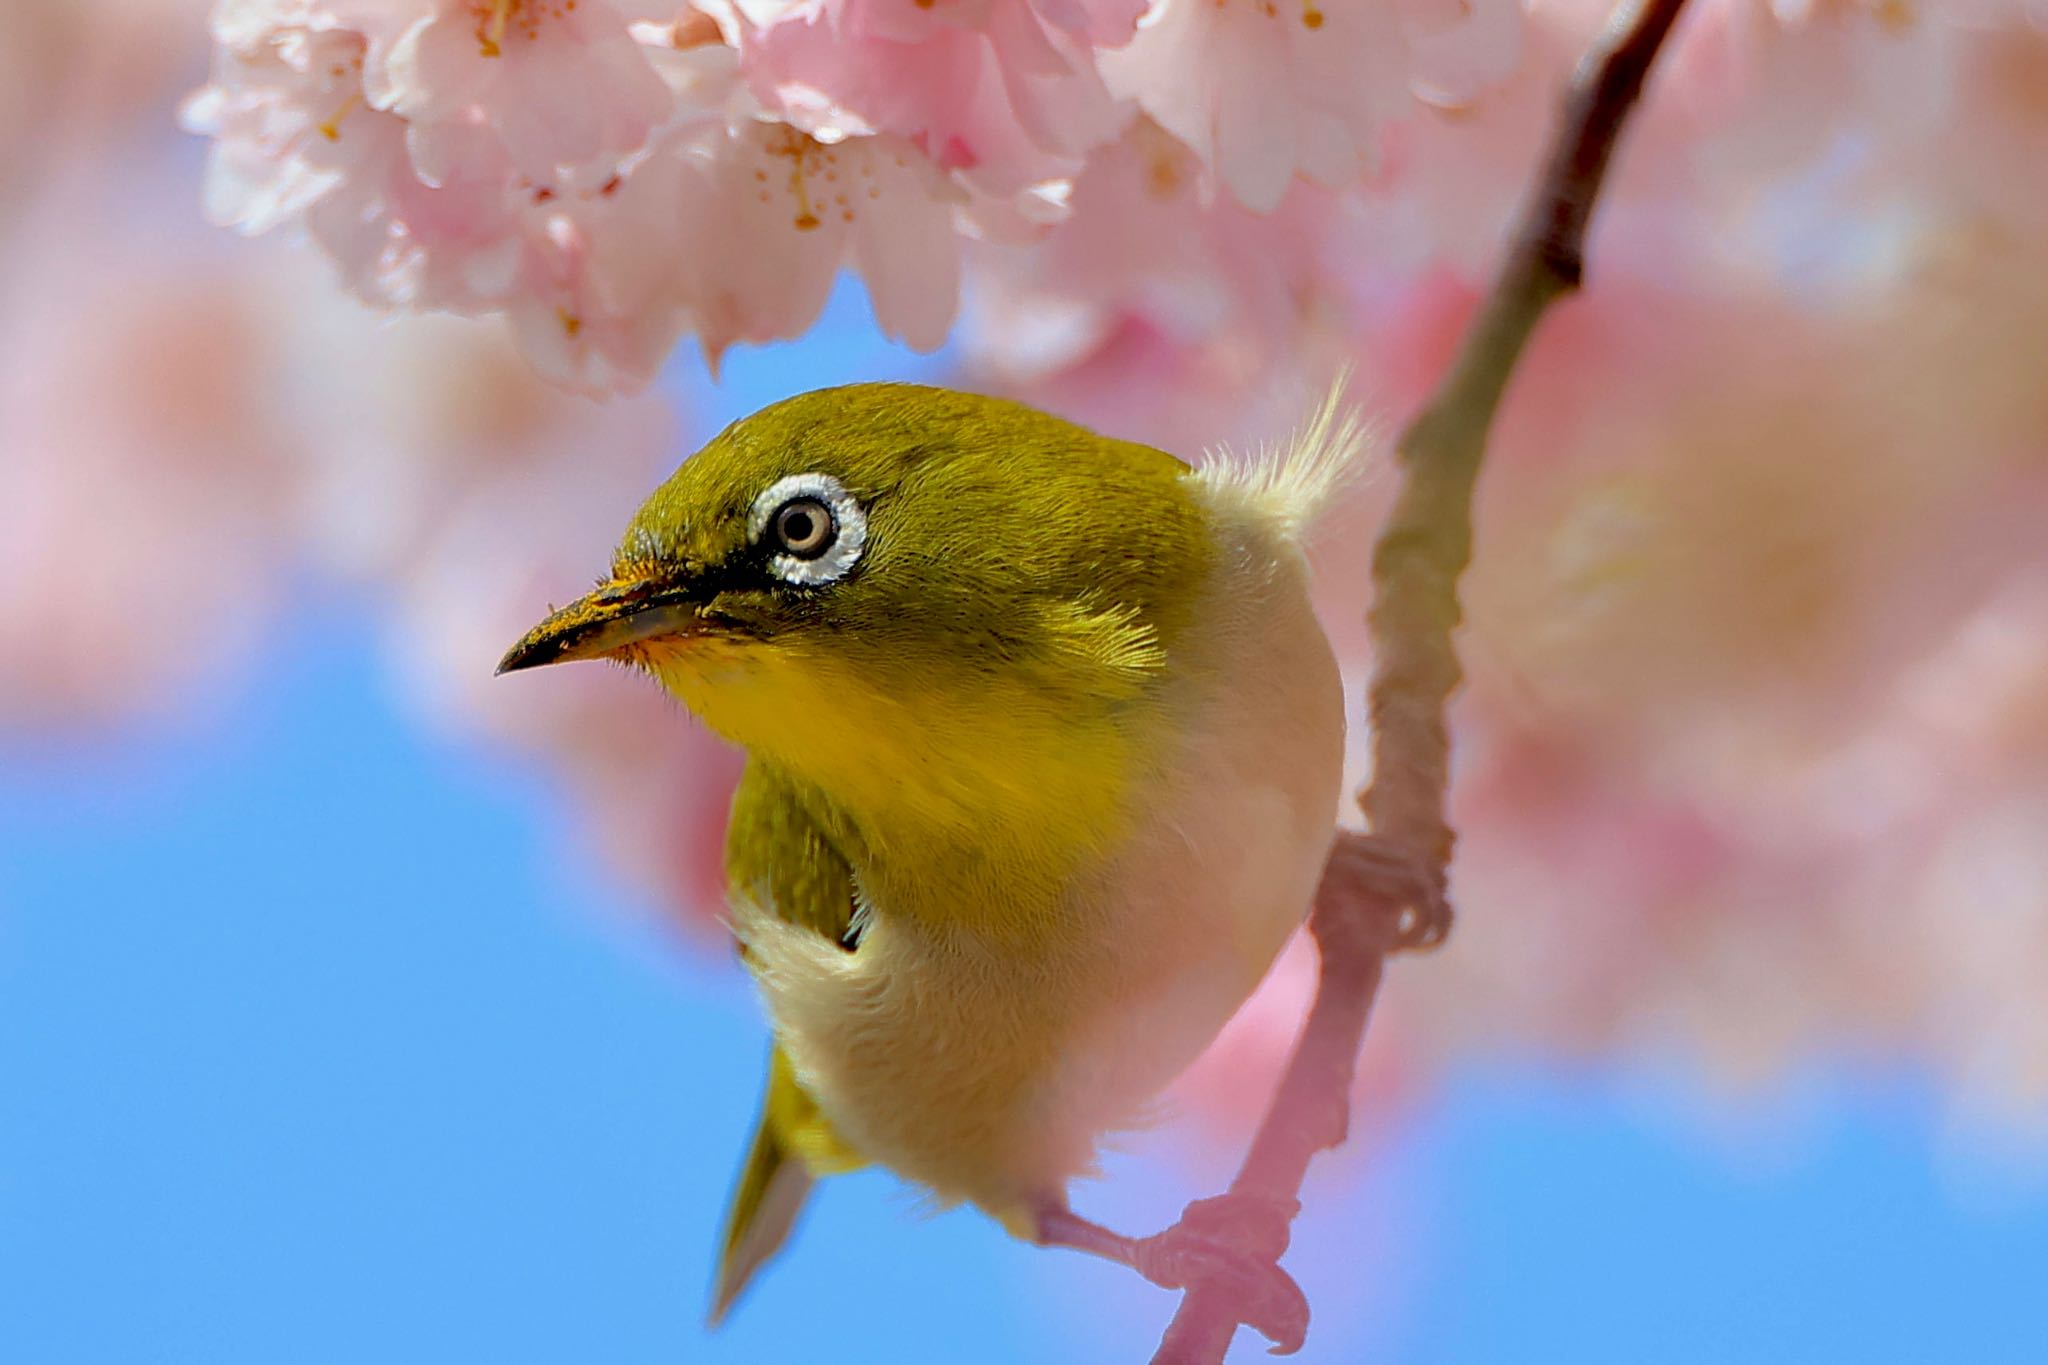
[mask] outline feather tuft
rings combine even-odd
[[[1299,541],[1352,477],[1369,464],[1368,456],[1378,446],[1379,428],[1349,400],[1350,370],[1339,372],[1328,393],[1306,423],[1278,445],[1263,444],[1241,458],[1225,450],[1210,451],[1196,474],[1219,497],[1259,511],[1291,539]]]

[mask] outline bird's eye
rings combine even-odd
[[[775,482],[756,497],[749,519],[749,533],[767,552],[767,570],[777,578],[797,587],[814,588],[837,582],[848,575],[860,561],[868,540],[866,513],[859,499],[834,477],[819,471],[788,476]]]
[[[812,497],[801,497],[784,504],[775,515],[773,522],[774,535],[783,551],[801,560],[815,560],[829,550],[838,534],[831,510],[824,502]]]

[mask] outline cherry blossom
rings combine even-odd
[[[511,292],[519,263],[518,225],[504,187],[506,168],[497,147],[476,136],[462,175],[431,186],[415,175],[403,119],[368,104],[364,72],[378,34],[342,26],[332,14],[313,14],[307,24],[259,26],[254,0],[246,0],[225,32],[246,38],[220,47],[214,82],[185,105],[186,126],[212,136],[206,191],[209,216],[254,234],[297,221],[331,255],[352,290],[373,304],[476,310]]]
[[[696,234],[707,248],[695,262],[701,339],[711,357],[732,340],[762,340],[803,330],[817,317],[841,260],[851,259],[868,283],[879,325],[922,350],[942,342],[956,306],[959,251],[941,181],[930,163],[905,141],[881,136],[825,145],[787,125],[755,123],[720,145],[708,167],[713,193],[694,200]]]
[[[1028,0],[950,0],[827,0],[787,9],[772,22],[746,29],[741,45],[750,78],[765,106],[781,110],[797,126],[827,137],[842,131],[889,131],[924,147],[939,168],[958,173],[963,183],[996,199],[1012,197],[1036,183],[1071,176],[1089,150],[1114,136],[1122,119],[1096,70],[1090,42],[1127,42],[1142,6],[1123,0],[1096,0],[1092,5]]]
[[[1128,48],[1104,55],[1102,66],[1113,92],[1133,98],[1158,123],[1194,149],[1212,175],[1249,209],[1272,211],[1297,173],[1336,190],[1351,187],[1374,168],[1378,140],[1385,125],[1410,109],[1412,81],[1447,102],[1462,102],[1511,67],[1519,30],[1519,7],[1504,0],[1462,5],[1321,4],[1318,0],[1225,0],[1221,3],[1160,0]],[[1409,21],[1428,58],[1429,74],[1414,73]]]
[[[670,112],[669,95],[647,54],[627,29],[627,16],[606,0],[435,0],[430,11],[409,25],[367,75],[365,99],[406,121],[409,153],[421,179],[434,186],[460,175],[476,152],[474,130],[480,122],[494,133],[517,172],[537,184],[550,184],[559,174],[602,169],[600,180],[612,173],[621,158],[641,148]],[[639,17],[656,18],[660,7],[641,6]]]
[[[922,349],[939,345],[956,316],[963,236],[1023,245],[1058,229],[1080,197],[1101,229],[1076,229],[1070,262],[1115,239],[1116,195],[1147,182],[1163,228],[1190,244],[1212,237],[1211,262],[1253,258],[1229,244],[1260,229],[1159,189],[1159,172],[1200,189],[1219,175],[1250,212],[1272,213],[1298,172],[1343,190],[1370,167],[1383,123],[1415,106],[1411,88],[1443,103],[1469,100],[1503,74],[1517,34],[1513,4],[1306,7],[1154,5],[1137,0],[705,0],[697,7],[583,0],[233,0],[217,9],[215,81],[186,105],[187,126],[212,137],[208,213],[249,233],[302,225],[361,297],[380,306],[504,316],[542,374],[595,395],[644,386],[682,335],[693,332],[711,364],[734,342],[764,343],[808,328],[840,269],[863,275],[882,329]],[[1264,330],[1285,331],[1269,287],[1245,279]],[[1183,300],[1206,288],[1196,255],[1177,254]]]
[[[186,104],[186,125],[213,138],[206,197],[210,216],[252,233],[298,224],[335,260],[351,290],[376,305],[505,317],[536,368],[563,386],[598,395],[645,386],[683,333],[694,330],[712,361],[734,341],[770,341],[808,328],[842,267],[864,275],[884,329],[928,350],[941,342],[956,310],[959,249],[954,215],[965,194],[910,138],[789,123],[749,95],[737,53],[703,14],[630,24],[655,7],[588,4],[418,4],[393,10],[306,0],[242,0],[217,12],[215,81]]]

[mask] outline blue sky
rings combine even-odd
[[[789,1255],[716,1337],[698,1327],[718,1212],[752,1112],[765,1038],[744,982],[730,966],[679,950],[645,907],[570,848],[555,795],[531,773],[418,729],[380,662],[374,624],[347,601],[312,601],[241,692],[169,738],[77,749],[0,735],[0,1362],[71,1362],[1124,1361],[1143,1359],[1171,1305],[1108,1267],[1019,1246],[969,1212],[928,1219],[885,1176],[859,1176],[828,1186]],[[1882,1067],[1819,1073],[1730,1126],[1678,1076],[1551,1066],[1525,1058],[1465,1068],[1396,1128],[1377,1162],[1319,1169],[1294,1261],[1319,1315],[1305,1359],[1417,1362],[2036,1361],[2048,1359],[2048,1191],[1994,1175],[1960,1181],[1930,1092]],[[813,348],[741,357],[713,407],[720,418],[828,376],[922,371],[847,322]],[[1088,1206],[1137,1228],[1207,1190],[1199,1173],[1154,1145],[1122,1161]]]

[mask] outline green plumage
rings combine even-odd
[[[1085,601],[1111,605],[1169,635],[1184,621],[1189,588],[1207,566],[1211,536],[1183,481],[1190,471],[1182,461],[1151,447],[1106,439],[1068,422],[1005,400],[901,384],[872,384],[817,391],[786,400],[726,429],[682,465],[649,500],[626,534],[615,573],[646,565],[723,564],[746,542],[748,507],[764,485],[786,475],[819,469],[836,477],[868,508],[875,534],[859,573],[831,593],[777,593],[754,601],[737,592],[727,604],[744,622],[762,619],[778,637],[830,631],[833,647],[887,673],[907,673],[941,656],[993,667],[1063,656],[1028,605]]]

